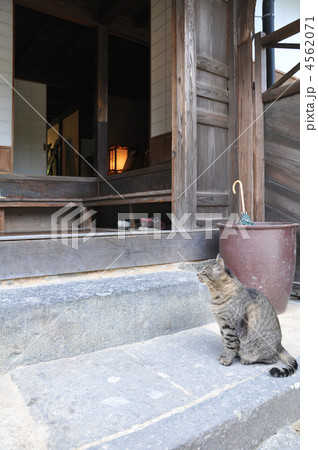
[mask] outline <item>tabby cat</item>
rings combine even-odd
[[[218,255],[216,259],[206,266],[198,274],[199,280],[207,285],[210,292],[212,311],[217,320],[221,333],[224,351],[218,358],[221,365],[230,365],[236,356],[240,357],[242,364],[248,364],[259,363],[272,364],[280,360],[288,366],[281,369],[275,367],[270,370],[270,374],[274,377],[286,377],[294,373],[298,366],[297,362],[283,347],[281,343],[281,328],[276,314],[273,307],[265,295],[255,289],[246,289],[229,269],[225,267],[223,259]]]

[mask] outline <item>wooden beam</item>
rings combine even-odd
[[[151,191],[135,193],[124,194],[124,199],[118,195],[109,195],[102,197],[98,197],[85,200],[84,205],[85,207],[106,206],[115,205],[130,204],[128,205],[135,204],[156,203],[167,202],[171,202],[171,190],[159,190],[157,191]]]
[[[296,73],[300,70],[300,63],[298,63],[288,72],[284,75],[277,81],[271,86],[269,87],[268,91],[272,89],[274,89],[282,85]]]
[[[272,44],[270,44],[266,47],[276,48],[291,49],[300,49],[300,44],[288,43],[276,43]]]
[[[228,78],[228,67],[227,65],[213,59],[198,55],[196,59],[197,63],[197,68],[220,76],[226,78]]]
[[[228,90],[223,89],[197,82],[196,88],[197,94],[197,96],[224,103],[228,103],[229,101],[229,95]]]
[[[1,259],[6,263],[0,265],[0,279],[34,277],[35,272],[39,276],[44,276],[68,273],[77,273],[100,270],[104,270],[112,264],[112,268],[131,267],[160,264],[184,262],[183,258],[188,261],[203,260],[216,256],[218,247],[218,232],[213,233],[212,238],[207,240],[205,230],[189,230],[190,239],[185,240],[183,235],[177,231],[173,239],[168,238],[171,232],[163,229],[160,240],[154,233],[143,232],[127,233],[123,239],[118,239],[118,233],[98,233],[82,245],[82,239],[87,232],[79,233],[81,257],[74,257],[74,248],[52,240],[52,235],[40,233],[26,236],[22,234],[14,236],[0,235],[1,247]],[[21,263],[17,264],[17,254]],[[69,232],[70,242],[72,237]],[[62,236],[57,236],[58,240]],[[122,257],[118,257],[122,252]]]
[[[253,169],[254,173],[253,180],[253,193],[254,221],[263,222],[265,221],[265,174],[264,151],[264,107],[262,95],[266,88],[266,49],[261,44],[261,40],[265,33],[261,32],[255,36],[255,79],[254,102],[254,135],[253,158]]]
[[[298,80],[296,81],[279,87],[274,89],[270,89],[264,92],[263,95],[263,103],[269,102],[275,100],[279,97],[280,98],[282,98],[294,95],[300,93],[300,81]]]
[[[98,16],[98,9],[93,6],[93,5],[75,0],[58,0],[60,1],[52,0],[15,0],[16,4],[50,15],[86,26],[93,27],[97,25],[96,17]]]
[[[45,32],[47,28],[48,23],[50,19],[50,17],[45,17],[44,15],[45,18],[42,22],[40,26],[35,30],[31,30],[34,32],[31,38],[28,42],[26,42],[24,46],[22,51],[17,55],[15,65],[19,66],[24,63],[23,62],[27,61],[31,52],[33,48],[34,44],[38,44],[38,41]]]
[[[196,91],[196,68],[194,63],[196,59],[195,6],[193,0],[172,0],[172,22],[173,26],[172,37],[173,46],[172,93],[173,114],[172,121],[172,211],[179,220],[185,212],[191,214],[185,225],[189,229],[196,229],[196,188],[197,166],[197,144]]]
[[[97,67],[97,109],[96,113],[97,125],[97,137],[96,141],[97,149],[97,169],[100,174],[104,176],[108,175],[108,162],[107,158],[108,154],[107,150],[108,146],[108,35],[106,27],[98,24],[98,44]]]
[[[197,123],[205,125],[213,126],[221,128],[228,128],[229,119],[227,115],[213,113],[204,110],[198,109],[197,112]]]
[[[300,32],[300,19],[297,20],[269,34],[263,37],[261,41],[262,46],[265,47],[270,46],[271,44],[279,42],[283,40]]]
[[[15,78],[23,80],[35,82],[45,84],[49,86],[66,89],[68,90],[77,91],[81,86],[76,82],[72,76],[69,76],[63,73],[43,70],[38,68],[34,71],[34,67],[28,66],[18,66],[15,73]]]
[[[110,5],[109,6],[109,2],[104,2],[105,4],[100,9],[98,13],[98,22],[103,25],[108,26],[118,18],[127,8],[133,1],[134,0],[117,0]]]
[[[129,17],[119,16],[117,20],[109,25],[108,30],[109,34],[124,38],[143,45],[149,46],[150,42],[150,34],[148,28],[137,28],[134,23]]]
[[[197,205],[198,207],[217,206],[229,206],[229,194],[227,193],[202,192],[197,192]]]
[[[74,52],[81,43],[86,40],[89,35],[89,34],[93,31],[87,28],[84,32],[82,31],[77,35],[73,41],[65,50],[57,60],[53,62],[50,71],[54,71],[58,67],[59,67],[65,63]]]

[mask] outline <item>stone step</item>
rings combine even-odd
[[[272,436],[264,441],[256,450],[300,450],[299,421],[289,426],[283,428],[276,433]]]
[[[109,450],[140,449],[168,450],[173,449],[214,449],[221,450],[254,449],[279,430],[299,420],[299,371],[287,378],[276,379],[269,375],[270,366],[260,365],[243,366],[237,359],[228,368],[219,364],[216,358],[222,349],[220,336],[215,323],[191,329],[141,342],[58,360],[17,368],[0,378],[0,403],[4,406],[0,415],[0,440],[4,449],[18,448],[47,449]]]
[[[20,286],[16,282],[11,286],[5,285],[0,291],[0,370],[7,370],[20,365],[24,365],[82,354],[120,345],[146,340],[158,336],[205,324],[213,320],[209,305],[209,295],[206,287],[198,282],[196,274],[192,271],[174,269],[168,270],[146,271],[136,270],[131,273],[124,270],[118,274],[98,276],[85,278],[72,276],[68,282],[62,277],[55,281],[38,281]]]

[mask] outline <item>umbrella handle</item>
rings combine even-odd
[[[236,180],[233,184],[232,186],[232,190],[235,195],[236,193],[235,187],[237,183],[240,185],[240,192],[241,196],[242,208],[243,212],[246,212],[245,209],[244,195],[243,190],[243,186],[241,181],[240,180]]]

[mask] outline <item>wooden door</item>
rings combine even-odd
[[[233,148],[229,147],[229,70],[228,65],[229,51],[228,2],[220,0],[176,0],[173,4],[174,35],[173,94],[173,142],[172,163],[173,177],[172,210],[180,218],[184,212],[191,213],[191,217],[187,222],[187,227],[193,229],[208,224],[203,219],[213,213],[220,213],[224,219],[229,216],[230,204],[230,191],[234,176],[232,161]]]

